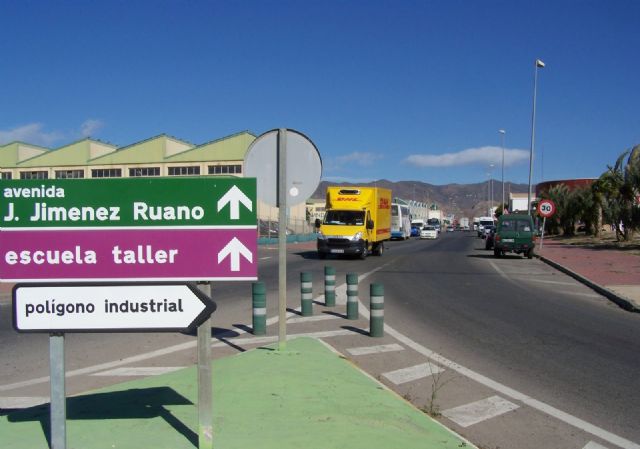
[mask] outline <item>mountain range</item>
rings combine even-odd
[[[489,180],[481,183],[471,184],[458,184],[434,185],[418,181],[405,181],[393,182],[384,179],[368,183],[334,183],[322,181],[312,196],[315,199],[325,199],[327,186],[347,186],[380,187],[390,189],[393,197],[405,200],[413,200],[425,203],[429,205],[436,204],[446,215],[451,214],[457,217],[469,217],[480,216],[486,213],[489,208],[491,194],[493,190],[493,206],[498,206],[502,198],[502,183],[498,180]],[[509,193],[527,193],[528,184],[516,184],[505,181],[505,202],[508,202]]]

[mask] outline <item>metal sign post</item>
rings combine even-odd
[[[296,131],[282,128],[264,133],[253,142],[247,151],[245,158],[245,175],[256,178],[258,198],[268,204],[279,208],[278,218],[279,222],[278,240],[279,256],[279,342],[278,346],[281,351],[286,347],[286,259],[287,223],[287,207],[301,203],[308,199],[318,186],[321,177],[322,165],[320,155],[314,144],[306,136]]]
[[[554,215],[556,211],[556,207],[554,202],[549,199],[544,199],[539,202],[537,208],[537,213],[543,217],[543,223],[541,237],[540,248],[543,249],[544,233],[546,225],[546,221],[547,217],[550,217]]]
[[[50,419],[51,445],[52,449],[66,449],[66,398],[65,375],[64,333],[51,333],[49,338],[50,354]]]
[[[198,390],[198,449],[213,449],[213,408],[212,385],[212,370],[211,365],[212,359],[211,346],[210,342],[211,338],[212,321],[210,315],[208,319],[197,327],[198,376],[197,374]],[[200,290],[206,295],[211,297],[212,288],[211,283],[205,283],[200,285]]]
[[[279,264],[279,322],[278,347],[282,352],[286,347],[286,308],[287,302],[286,285],[286,243],[287,213],[286,154],[286,130],[279,128],[278,133],[277,156],[277,164],[278,168],[277,177],[277,194],[279,213],[279,230],[278,234]]]

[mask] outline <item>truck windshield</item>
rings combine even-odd
[[[364,211],[350,211],[332,210],[328,211],[325,217],[324,224],[331,225],[356,225],[360,226],[364,225],[364,220],[365,216]]]

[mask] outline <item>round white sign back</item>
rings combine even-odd
[[[293,206],[304,202],[313,194],[320,181],[322,170],[322,162],[319,152],[313,142],[300,132],[286,129],[286,176],[287,206]],[[257,195],[260,200],[272,206],[277,206],[278,166],[278,128],[267,132],[258,137],[250,146],[245,157],[245,176],[257,178]]]

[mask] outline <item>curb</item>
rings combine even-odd
[[[572,277],[582,283],[586,285],[598,293],[604,296],[625,310],[638,313],[640,310],[632,301],[609,289],[600,285],[577,273],[552,260],[538,254],[534,255],[542,261]]]

